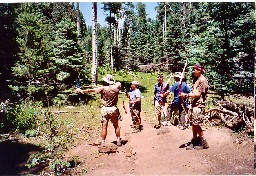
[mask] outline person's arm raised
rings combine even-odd
[[[95,89],[87,89],[83,90],[79,88],[78,88],[74,91],[77,93],[81,93],[83,94],[86,93],[84,94],[88,93],[95,92]]]

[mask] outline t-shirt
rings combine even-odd
[[[169,84],[163,83],[164,84],[156,83],[154,87],[154,91],[155,99],[156,100],[159,102],[163,102],[161,101],[166,102],[167,102],[166,97],[162,98],[161,96],[160,98],[160,93],[163,91],[165,91],[169,89]]]
[[[199,98],[194,99],[192,103],[193,108],[195,105],[196,107],[196,104],[200,98],[202,98],[202,102],[200,103],[205,103],[206,99],[206,97],[208,89],[209,85],[208,87],[208,82],[206,78],[202,75],[203,76],[200,76],[194,84],[193,87],[193,89],[197,89],[201,94],[201,97]]]
[[[206,93],[208,89],[208,82],[206,78],[202,75],[200,78],[199,77],[195,83],[194,82],[193,88],[196,89],[201,93]]]
[[[129,97],[130,101],[136,101],[137,98],[141,98],[141,93],[139,89],[132,90],[132,88],[129,93]],[[141,102],[137,102],[135,103],[133,108],[138,110],[141,111]],[[130,103],[129,106],[131,107]]]
[[[180,85],[180,84],[179,80],[178,82],[174,83],[172,86],[169,90],[174,93],[174,96],[173,103],[180,103],[179,92],[188,93],[192,92],[191,91],[189,87],[186,83],[187,82],[182,82],[181,87],[178,85]],[[179,88],[179,86],[180,87],[180,91]]]
[[[119,82],[115,83],[117,84],[106,86],[104,86],[97,88],[94,89],[96,93],[101,93],[101,99],[102,105],[107,107],[116,106],[118,101],[118,95],[121,88],[121,83]]]

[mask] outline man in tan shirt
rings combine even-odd
[[[203,118],[205,109],[206,99],[208,88],[208,82],[205,76],[203,75],[205,71],[203,66],[199,65],[201,64],[195,64],[193,68],[193,74],[196,78],[193,82],[193,87],[192,92],[188,93],[180,93],[180,98],[184,99],[185,98],[191,98],[192,100],[192,110],[191,108],[192,114],[191,112],[192,119],[191,117],[192,127],[193,137],[190,144],[187,149],[193,148],[193,147],[198,145],[205,149],[209,148],[209,147],[208,143],[204,137],[204,135],[203,131],[201,127],[203,124]]]
[[[102,104],[101,113],[102,133],[101,131],[102,143],[100,144],[104,145],[105,143],[106,138],[107,134],[107,129],[109,120],[112,122],[115,129],[115,131],[117,139],[117,145],[121,147],[120,132],[120,128],[118,122],[119,110],[117,107],[118,98],[119,92],[121,88],[121,83],[119,82],[115,83],[115,82],[112,75],[107,74],[103,79],[104,83],[103,82],[103,86],[96,88],[92,89],[88,89],[82,90],[79,88],[75,89],[77,93],[81,92],[82,93],[89,93],[93,92],[102,94],[101,95],[101,102]]]

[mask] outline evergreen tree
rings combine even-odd
[[[134,17],[135,15],[134,8],[135,8],[134,4],[130,3],[125,3],[124,8],[124,23],[122,39],[122,47],[120,52],[121,56],[122,65],[126,67],[131,67],[131,46],[130,48],[131,43],[132,25],[133,25],[132,21],[136,18]]]
[[[84,55],[83,48],[78,43],[76,23],[76,17],[72,6],[68,3],[24,3],[20,5],[17,21],[17,26],[18,36],[17,40],[20,47],[20,51],[19,54],[20,58],[13,68],[13,73],[16,78],[14,81],[12,88],[24,97],[31,96],[45,99],[46,98],[42,95],[53,96],[59,95],[60,99],[66,99],[65,90],[72,88],[79,75],[82,79],[86,79],[86,68],[85,68],[87,61],[83,59]]]
[[[9,80],[13,79],[12,78],[11,71],[12,73],[11,68],[14,64],[18,57],[17,55],[18,47],[16,40],[17,33],[15,29],[16,28],[15,23],[14,24],[17,15],[16,15],[15,11],[18,7],[18,4],[14,3],[1,3],[0,6],[0,59],[1,62],[0,67],[0,100],[8,99],[12,91],[8,88]]]
[[[133,58],[134,63],[132,64],[135,65],[139,65],[140,63],[144,63],[145,58],[147,49],[147,25],[146,12],[145,8],[146,8],[145,4],[139,2],[136,7],[137,11],[137,13],[135,16],[135,17],[132,22],[133,22],[132,26],[131,35],[130,48],[131,46],[131,56],[129,57]]]
[[[190,40],[188,48],[189,65],[193,65],[197,63],[204,65],[206,70],[207,70],[206,75],[208,77],[210,85],[215,85],[217,89],[221,83],[221,76],[219,73],[218,68],[220,60],[220,57],[223,52],[222,48],[223,40],[222,33],[218,22],[215,22],[209,15],[209,8],[208,3],[193,3],[191,9],[192,7],[193,14],[191,18],[191,25]]]
[[[229,2],[227,3],[211,3],[211,15],[214,20],[219,23],[219,25],[223,38],[222,46],[223,52],[220,57],[220,61],[218,67],[218,72],[221,77],[221,85],[225,85],[223,86],[230,91],[235,90],[240,92],[242,91],[250,93],[253,93],[253,78],[254,56],[255,32],[254,9],[254,3],[243,3],[235,2],[233,3]],[[248,75],[240,77],[240,80],[235,79],[234,75],[240,74],[242,73]],[[246,80],[245,78],[249,78]],[[240,85],[237,87],[235,86]]]

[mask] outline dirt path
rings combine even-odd
[[[85,142],[73,149],[67,154],[67,157],[78,156],[82,162],[78,167],[71,171],[72,174],[83,175],[103,175],[107,176],[120,175],[201,175],[205,174],[218,175],[220,174],[229,175],[237,174],[235,175],[256,174],[253,168],[254,166],[254,146],[252,141],[246,140],[240,142],[235,135],[225,128],[217,128],[213,127],[205,131],[205,136],[211,148],[204,150],[188,150],[179,147],[191,140],[191,129],[181,130],[174,126],[165,126],[158,129],[153,128],[152,125],[144,120],[145,114],[142,113],[142,122],[144,129],[138,133],[132,133],[132,130],[130,126],[131,122],[128,114],[123,116],[123,120],[120,122],[122,139],[129,141],[124,145],[119,147],[116,153],[106,154],[102,154],[98,153],[98,147],[91,145],[93,142]],[[116,139],[112,125],[110,124],[108,129],[107,144],[110,145],[114,145],[113,143]]]

